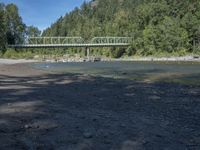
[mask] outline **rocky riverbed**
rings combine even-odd
[[[47,150],[136,150],[151,150],[160,149],[181,150],[185,149],[192,150],[200,149],[200,99],[200,86],[155,82],[150,83],[135,81],[124,79],[116,79],[77,74],[59,74],[33,69],[23,64],[16,64],[14,65],[0,65],[0,150],[44,149]]]
[[[44,59],[44,61],[51,62],[85,62],[92,61],[90,62],[101,61],[162,61],[160,62],[165,61],[165,62],[167,61],[171,62],[182,61],[187,62],[185,61],[196,62],[200,62],[200,56],[189,56],[175,57],[171,56],[173,57],[133,57],[121,58],[113,59],[115,58],[97,57],[92,56],[90,57],[84,58],[78,57],[66,58],[50,59]]]
[[[106,61],[159,61],[168,62],[166,61],[172,62],[181,61],[188,62],[186,61],[193,62],[200,62],[200,56],[194,56],[196,55],[177,57],[172,57],[174,56],[168,57],[132,57],[113,59],[115,58],[97,57],[93,56],[87,57],[81,57],[77,55],[78,56],[70,57],[66,56],[54,58],[54,57],[47,56],[49,57],[44,57],[40,58],[40,56],[36,55],[33,60],[29,59],[4,59],[0,58],[0,64],[10,64],[23,63],[40,62],[77,62],[85,62]]]

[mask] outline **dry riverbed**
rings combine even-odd
[[[14,64],[10,65],[0,64],[0,150],[36,150],[98,150],[158,150],[156,149],[182,150],[186,149],[191,150],[200,150],[200,87],[195,85],[185,85],[173,83],[151,82],[142,82],[124,79],[116,79],[90,76],[79,74],[57,74],[33,69],[23,64]]]

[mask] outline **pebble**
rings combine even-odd
[[[130,101],[126,99],[125,98],[124,103],[128,103]]]
[[[92,132],[86,131],[83,133],[84,138],[88,138],[86,139],[91,138],[93,137],[93,136]]]
[[[161,98],[161,97],[154,95],[156,96],[150,96],[149,98],[153,100],[160,100]]]
[[[75,126],[76,130],[77,129],[81,128],[79,126]]]
[[[25,125],[24,128],[27,129],[31,128],[31,126],[29,125]]]
[[[98,119],[99,118],[95,117],[91,120],[94,122],[96,122]]]
[[[120,127],[125,128],[126,126],[126,125],[122,123],[121,125],[120,123]]]
[[[86,117],[84,116],[80,116],[81,119],[86,119]]]
[[[109,140],[104,140],[104,143],[107,144],[111,144],[111,141]]]

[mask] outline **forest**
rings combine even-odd
[[[35,26],[27,27],[22,21],[22,19],[19,15],[17,6],[13,4],[5,5],[0,3],[0,47],[1,53],[6,53],[6,48],[7,44],[10,44],[23,42],[24,38],[28,36],[81,36],[87,41],[93,37],[100,36],[118,36],[133,37],[134,39],[130,47],[127,48],[95,49],[91,52],[95,54],[118,58],[124,56],[130,56],[137,55],[141,56],[158,55],[175,55],[200,54],[200,0],[129,0],[93,0],[89,2],[85,2],[79,7],[59,18],[41,33]],[[67,51],[70,53],[81,52],[81,50],[74,49],[64,50],[60,49],[55,52],[62,51],[63,53]],[[41,49],[37,51],[48,53],[48,50]]]

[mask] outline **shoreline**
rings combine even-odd
[[[164,61],[175,62],[181,62],[179,61],[184,62],[200,62],[200,57],[188,56],[183,56],[181,57],[145,57],[131,58],[127,58],[113,59],[115,61],[147,61],[152,62],[156,61],[154,62],[160,62],[158,61],[162,62]]]
[[[28,63],[40,62],[40,61],[32,59],[8,59],[0,58],[0,66],[1,64],[4,65],[8,65],[11,64],[9,65],[15,64]]]
[[[141,61],[148,62],[183,62],[200,62],[200,57],[198,56],[184,56],[180,57],[138,57],[120,58],[100,58],[99,62],[100,61],[107,62],[124,61],[128,61],[137,62]],[[55,63],[58,62],[64,62],[62,63],[69,62],[95,62],[94,57],[89,58],[91,59],[75,58],[71,59],[56,59],[58,60],[52,59],[41,60],[33,59],[14,59],[0,58],[0,64],[8,64],[13,65],[11,64],[28,63],[45,62]]]

